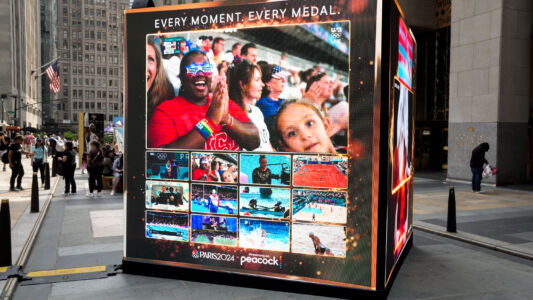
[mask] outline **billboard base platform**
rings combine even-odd
[[[340,287],[288,280],[278,279],[264,276],[250,275],[211,270],[205,270],[144,262],[140,261],[136,259],[124,258],[122,263],[123,273],[135,275],[160,277],[222,285],[268,290],[292,293],[310,294],[311,295],[344,298],[384,299],[389,291],[377,291]],[[402,258],[406,255],[408,251],[404,251]],[[397,268],[391,278],[393,279],[396,273]]]

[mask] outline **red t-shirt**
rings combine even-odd
[[[192,180],[199,180],[212,181],[210,177],[208,176],[206,171],[200,168],[198,168],[194,170],[192,176]]]
[[[150,121],[148,129],[148,148],[157,148],[170,143],[185,135],[192,130],[197,123],[205,117],[211,101],[209,96],[208,103],[202,106],[191,103],[181,96],[178,96],[173,99],[165,101],[157,106]],[[204,145],[204,150],[240,150],[239,145],[229,137],[227,133],[223,131],[221,125],[218,125],[214,128],[214,132]],[[246,113],[235,103],[229,99],[229,114],[241,122],[248,122],[250,120]]]

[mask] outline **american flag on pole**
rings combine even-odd
[[[46,73],[50,81],[49,87],[52,92],[57,93],[60,91],[60,82],[59,71],[57,61],[52,64],[46,69]]]

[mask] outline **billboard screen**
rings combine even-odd
[[[399,8],[393,4],[391,19],[391,35],[390,39],[391,47],[391,64],[393,77],[389,79],[393,89],[390,95],[389,112],[389,174],[387,216],[385,282],[387,282],[407,242],[412,230],[413,176],[414,172],[413,164],[414,158],[413,148],[414,138],[414,118],[413,63],[415,48],[415,42],[411,32],[402,17]]]
[[[279,1],[229,5],[219,2],[126,11],[126,137],[127,215],[125,260],[129,261],[262,276],[373,290],[376,286],[376,265],[377,213],[377,188],[373,183],[378,174],[372,161],[374,154],[376,106],[381,102],[374,96],[376,64],[376,1],[365,1],[364,5],[342,0],[320,1]]]

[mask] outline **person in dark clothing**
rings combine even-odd
[[[65,143],[66,149],[62,154],[62,158],[58,160],[60,160],[63,165],[63,176],[65,180],[65,190],[64,194],[67,195],[71,192],[72,194],[76,194],[76,184],[74,178],[74,174],[76,166],[75,155],[72,142]]]
[[[481,182],[483,170],[483,165],[489,162],[485,158],[485,154],[490,148],[488,143],[482,143],[473,149],[471,158],[470,163],[472,174],[472,191],[476,193],[481,193]]]
[[[10,138],[7,136],[2,135],[0,139],[0,153],[2,153],[2,156],[8,151],[11,144]],[[6,163],[4,163],[3,167],[3,171],[6,171]]]
[[[10,191],[14,191],[23,190],[22,185],[21,187],[22,178],[24,174],[24,169],[21,162],[22,154],[31,154],[25,152],[22,148],[23,137],[21,135],[17,135],[14,139],[14,143],[10,145],[8,155],[9,165],[12,170],[12,174],[10,180]],[[15,189],[15,179],[17,181],[17,185]]]
[[[103,166],[104,164],[103,175],[104,176],[112,176],[113,174],[113,164],[115,159],[115,155],[113,150],[106,150],[105,152],[104,161]]]
[[[281,177],[280,176],[276,174],[272,174],[271,170],[267,167],[267,159],[265,155],[260,155],[259,161],[260,167],[254,169],[252,175],[252,179],[253,183],[266,184],[271,184],[271,180],[274,179],[278,179]]]
[[[88,196],[94,196],[93,191],[97,188],[97,195],[100,196],[102,188],[102,176],[104,165],[103,166],[104,156],[100,146],[100,143],[96,141],[90,141],[90,150],[87,157],[88,163],[88,168],[87,168],[89,175],[89,191]]]

